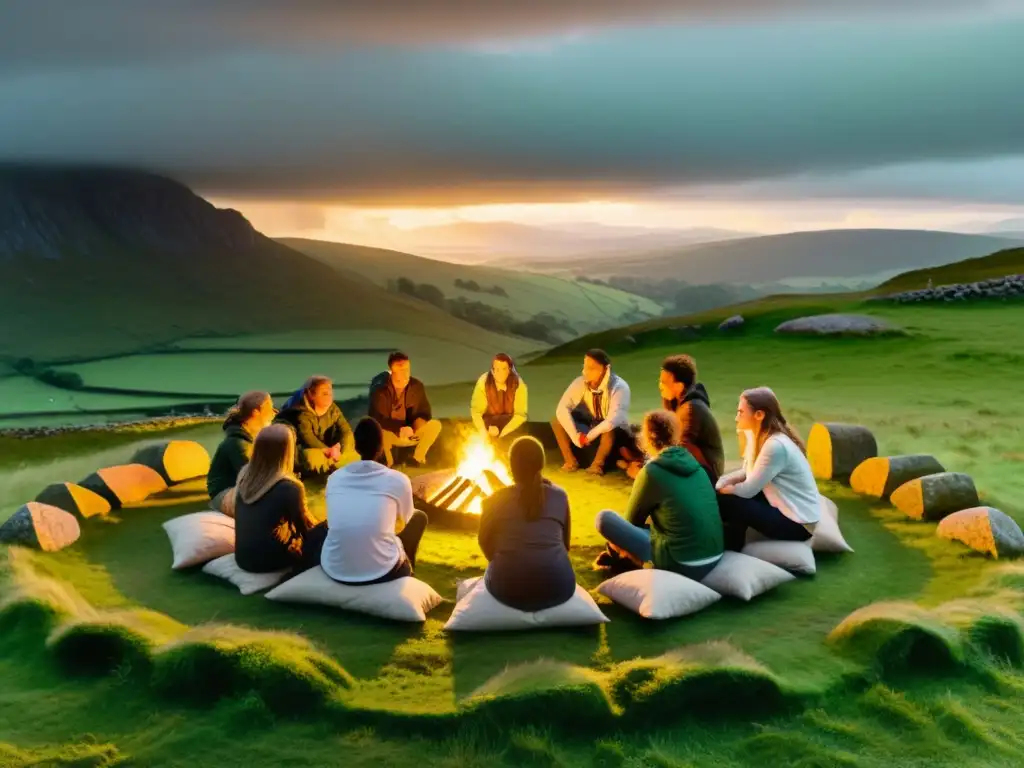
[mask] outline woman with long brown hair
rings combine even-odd
[[[471,418],[477,429],[492,440],[503,440],[512,436],[528,419],[528,394],[526,385],[516,369],[513,359],[507,353],[497,353],[492,360],[491,369],[478,379],[471,398]]]
[[[483,502],[478,541],[489,564],[484,577],[488,592],[498,601],[515,609],[532,612],[560,605],[572,597],[576,589],[576,578],[568,553],[571,535],[570,508],[566,493],[543,478],[542,471],[545,464],[545,452],[540,442],[533,437],[521,436],[513,442],[509,456],[513,485],[497,491]]]
[[[239,474],[236,492],[236,541],[235,556],[238,567],[255,574],[289,569],[304,570],[319,564],[321,550],[327,534],[326,523],[316,524],[308,512],[304,487],[294,474],[295,433],[288,425],[274,424],[260,431],[256,438],[251,459]]]
[[[214,453],[207,477],[207,489],[211,499],[211,508],[234,517],[235,490],[238,474],[248,462],[252,453],[254,439],[260,431],[271,423],[275,413],[272,399],[269,393],[261,391],[251,391],[242,395],[229,412],[222,426],[224,437]]]
[[[747,449],[743,468],[722,477],[716,485],[720,512],[725,528],[726,548],[738,550],[744,546],[747,528],[753,528],[769,539],[803,541],[810,539],[820,516],[820,498],[803,442],[787,423],[778,400],[773,391],[765,386],[744,391],[739,400],[736,419],[737,429],[747,434]]]

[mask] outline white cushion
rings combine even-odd
[[[318,565],[294,577],[267,593],[267,599],[283,602],[314,604],[343,609],[398,621],[423,622],[428,612],[444,601],[442,597],[429,585],[413,577],[405,577],[385,583],[360,586],[343,585],[330,579]]]
[[[742,553],[775,565],[793,573],[810,576],[816,574],[816,565],[813,552],[808,542],[787,541],[762,539],[747,544],[743,549]]]
[[[520,630],[553,627],[582,626],[601,624],[609,621],[585,589],[577,585],[575,593],[567,602],[555,607],[535,612],[527,612],[516,610],[501,603],[488,593],[483,577],[479,577],[462,583],[458,586],[459,599],[444,629],[448,631],[499,631]]]
[[[827,507],[823,506],[823,511],[810,542],[811,547],[815,552],[838,553],[854,552],[853,548],[846,542],[839,527],[837,516],[828,511]]]
[[[700,582],[723,596],[729,596],[747,601],[784,583],[796,579],[794,575],[772,564],[745,554],[727,551],[717,566]]]
[[[823,515],[827,513],[835,520],[838,520],[838,508],[834,501],[829,498],[819,494],[820,502],[820,507]]]
[[[176,570],[193,567],[235,551],[235,520],[219,512],[204,511],[185,515],[166,521],[163,526],[169,538],[173,554],[172,568]]]
[[[242,595],[250,595],[267,590],[277,585],[290,573],[290,569],[266,573],[250,573],[240,568],[237,564],[234,553],[209,561],[203,568],[203,572],[226,580],[237,586]]]
[[[597,589],[598,593],[645,618],[658,620],[684,616],[700,611],[721,599],[721,595],[708,587],[674,572],[654,569],[638,569],[623,573],[605,581]]]

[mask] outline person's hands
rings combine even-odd
[[[332,460],[336,460],[340,459],[342,451],[340,444],[336,444],[330,448],[329,456]]]
[[[590,441],[588,435],[581,433],[578,438],[580,447],[583,448],[587,447]]]
[[[488,435],[493,438],[497,438],[500,433],[499,429],[495,426],[491,426],[488,430]]]
[[[718,489],[718,493],[726,495],[734,495],[734,486],[731,484],[727,484],[722,486],[722,487]]]
[[[413,428],[408,426],[404,426],[400,429],[399,436],[402,439],[409,440],[413,438],[415,434]]]

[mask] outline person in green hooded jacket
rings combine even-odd
[[[234,514],[234,491],[239,472],[250,460],[253,448],[253,441],[260,430],[271,423],[275,413],[272,399],[269,393],[261,391],[252,391],[243,394],[229,412],[222,426],[225,435],[213,455],[207,477],[207,486],[212,508],[230,516]]]
[[[330,378],[317,375],[308,379],[294,403],[283,408],[274,421],[292,426],[296,433],[296,452],[295,469],[299,477],[326,476],[343,465],[343,454],[351,454],[355,450],[352,430],[338,405],[334,402],[333,385]]]
[[[627,570],[651,562],[655,568],[675,572],[696,581],[704,579],[721,559],[724,549],[723,528],[715,492],[708,475],[690,452],[680,444],[681,424],[676,414],[669,411],[657,411],[646,414],[642,429],[642,437],[649,460],[636,477],[625,515],[608,510],[599,512],[596,523],[597,530],[609,543],[609,550],[599,556],[594,566],[613,570]]]

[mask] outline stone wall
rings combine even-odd
[[[900,303],[916,303],[942,301],[947,302],[986,299],[1001,299],[1024,298],[1024,273],[977,282],[947,285],[891,294],[873,298],[872,301],[894,301]]]

